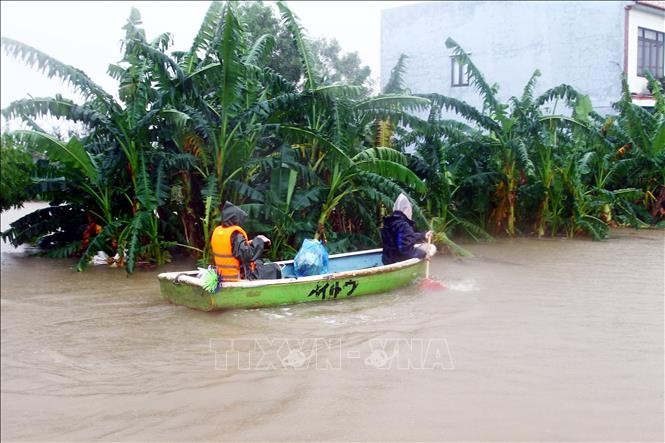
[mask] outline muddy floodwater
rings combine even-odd
[[[419,290],[418,285],[388,293],[352,299],[273,308],[207,313],[165,303],[160,297],[156,270],[140,271],[127,279],[123,270],[95,266],[77,274],[74,260],[27,257],[25,251],[2,245],[1,272],[1,436],[3,441],[462,441],[664,441],[664,231],[623,229],[612,231],[611,240],[520,239],[468,245],[475,257],[460,261],[444,256],[432,260],[431,275],[448,286],[445,291]],[[192,265],[181,261],[164,266],[160,271],[186,270]],[[2,213],[3,230],[17,212]]]

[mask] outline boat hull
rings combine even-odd
[[[259,280],[224,283],[218,291],[212,294],[202,289],[195,271],[180,273],[164,273],[159,275],[161,294],[163,298],[173,303],[204,311],[244,308],[255,308],[307,302],[341,299],[385,292],[408,285],[424,275],[425,261],[416,259],[411,259],[406,261],[385,266],[377,265],[363,269],[335,272],[329,274],[298,278],[290,277],[277,280]],[[377,250],[362,253],[340,254],[330,257],[331,263],[336,259],[362,259],[364,254],[377,254]],[[279,262],[287,265],[292,262]]]

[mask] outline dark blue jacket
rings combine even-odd
[[[423,251],[414,249],[414,244],[426,242],[425,233],[421,232],[416,232],[413,228],[414,222],[406,217],[406,215],[399,211],[395,211],[390,215],[385,217],[381,233],[383,245],[383,253],[382,260],[384,264],[389,264],[413,258],[424,258],[427,254]]]

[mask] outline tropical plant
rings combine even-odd
[[[22,207],[23,203],[31,198],[34,193],[29,191],[32,186],[32,181],[31,176],[35,168],[30,154],[8,134],[2,134],[1,140],[0,153],[2,160],[0,164],[0,211],[4,211],[13,207],[15,208]]]
[[[456,197],[453,207],[474,209],[469,215],[478,222],[469,224],[480,234],[487,221],[487,228],[495,232],[514,235],[519,231],[530,232],[528,226],[533,224],[538,235],[544,235],[546,225],[550,226],[552,234],[559,233],[559,221],[572,216],[572,206],[564,209],[562,196],[553,194],[567,189],[563,183],[555,183],[560,166],[559,161],[574,155],[573,146],[567,141],[575,127],[585,126],[573,116],[543,114],[542,108],[548,101],[564,99],[569,109],[581,108],[581,97],[569,86],[563,85],[550,89],[537,98],[533,93],[540,73],[537,69],[527,83],[520,98],[512,97],[504,104],[497,99],[498,85],[490,86],[468,55],[455,41],[449,38],[446,43],[460,63],[466,66],[469,78],[481,97],[483,107],[479,110],[462,101],[436,94],[423,95],[433,102],[426,133],[421,132],[425,146],[429,146],[428,163],[436,165],[441,170],[443,165],[447,166],[448,179],[429,180],[443,184],[449,183],[450,177],[460,176],[459,188],[454,188]],[[456,112],[472,124],[468,126],[454,121],[441,121],[438,114],[443,110]],[[438,204],[438,211],[451,205],[449,196]],[[432,153],[443,151],[437,162],[432,159]],[[487,187],[494,188],[488,199]],[[446,142],[445,146],[440,144],[442,139]],[[445,191],[439,195],[448,195]]]
[[[78,270],[100,249],[119,258],[131,274],[142,260],[162,264],[177,250],[196,254],[201,266],[209,264],[211,234],[226,199],[248,211],[247,231],[267,234],[273,241],[270,258],[290,258],[307,236],[326,240],[331,253],[375,246],[379,240],[378,224],[399,193],[406,193],[414,203],[414,220],[435,228],[438,241],[458,253],[466,252],[450,239],[461,234],[476,239],[491,239],[489,231],[508,234],[575,235],[585,232],[597,239],[606,237],[609,225],[628,224],[638,227],[665,215],[665,103],[658,83],[649,79],[657,105],[651,113],[632,104],[625,81],[617,116],[602,117],[595,113],[588,98],[563,84],[535,97],[536,70],[520,96],[501,103],[497,86],[489,84],[464,50],[450,38],[446,43],[466,70],[483,103],[480,108],[440,94],[411,95],[405,82],[406,56],[401,55],[381,95],[369,96],[358,58],[341,55],[336,41],[311,42],[295,14],[283,2],[277,2],[281,23],[263,5],[212,2],[188,51],[170,51],[172,36],[166,32],[148,40],[138,10],[132,9],[124,29],[121,61],[108,67],[108,73],[119,82],[117,100],[80,71],[22,43],[2,37],[4,51],[51,76],[72,84],[82,98],[81,104],[60,96],[17,100],[2,111],[5,118],[20,118],[28,128],[3,136],[2,203],[3,209],[37,196],[51,204],[18,220],[1,236],[16,245],[31,241],[55,256],[79,255]],[[40,117],[60,117],[83,127],[77,134],[55,134],[38,126]],[[460,115],[464,122],[443,118],[448,110]],[[554,111],[562,100],[566,115]]]
[[[652,90],[655,101],[653,112],[649,112],[633,103],[630,94],[626,78],[622,76],[622,98],[615,104],[615,108],[620,112],[620,117],[611,129],[623,143],[616,152],[617,157],[622,157],[620,176],[625,184],[642,190],[644,199],[643,205],[651,215],[655,221],[662,220],[665,216],[665,98],[658,82],[651,74],[647,73],[650,89]]]
[[[333,231],[344,231],[347,225],[343,212],[353,206],[355,214],[362,214],[368,226],[375,226],[376,215],[366,211],[367,204],[359,204],[346,198],[350,195],[361,196],[378,205],[390,202],[399,192],[398,182],[421,189],[418,180],[406,166],[406,159],[394,150],[379,147],[373,148],[375,133],[374,123],[377,118],[391,114],[404,116],[407,109],[416,109],[427,104],[427,100],[409,96],[384,96],[363,98],[361,89],[356,86],[336,85],[326,85],[316,66],[310,44],[297,19],[290,10],[278,2],[285,26],[289,29],[299,52],[305,79],[302,85],[302,92],[287,93],[268,102],[269,112],[280,116],[282,123],[279,129],[279,135],[296,149],[301,162],[311,174],[302,174],[298,177],[301,185],[314,190],[319,200],[312,203],[317,214],[314,235],[316,239],[324,234],[326,221],[335,213]],[[359,232],[348,228],[349,234]]]
[[[66,143],[39,130],[18,131],[17,135],[29,142],[32,149],[46,152],[50,161],[56,161],[67,167],[61,171],[70,192],[61,199],[73,202],[103,225],[103,230],[82,254],[78,267],[82,269],[96,250],[111,247],[122,257],[128,252],[126,271],[133,272],[135,262],[140,250],[138,244],[144,235],[148,236],[153,247],[151,257],[161,264],[165,257],[157,247],[158,241],[155,227],[158,223],[156,209],[143,197],[151,179],[144,165],[145,158],[158,154],[154,127],[160,111],[148,109],[156,94],[151,84],[156,80],[152,75],[153,59],[139,56],[135,49],[140,44],[155,49],[167,45],[170,37],[162,35],[149,45],[145,43],[143,30],[139,28],[141,15],[133,8],[125,28],[126,34],[124,42],[125,52],[123,61],[130,65],[125,69],[113,64],[108,72],[120,80],[120,96],[125,106],[118,103],[78,69],[68,66],[25,44],[3,37],[2,44],[9,53],[23,60],[29,65],[48,70],[48,77],[58,77],[73,84],[86,100],[82,106],[61,97],[19,100],[2,111],[6,118],[20,117],[29,122],[36,118],[48,115],[82,123],[88,127],[89,133],[83,140],[73,137]],[[75,194],[82,190],[95,204],[86,204]]]

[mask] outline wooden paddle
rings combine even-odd
[[[437,280],[430,279],[430,265],[431,257],[426,256],[425,261],[426,259],[426,274],[425,278],[421,281],[420,286],[421,289],[435,290],[438,289],[446,289],[446,286],[441,282]],[[428,242],[428,254],[431,244],[431,240],[432,236],[430,235]]]

